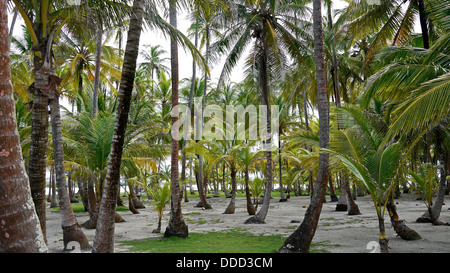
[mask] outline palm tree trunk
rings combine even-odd
[[[421,236],[416,232],[410,228],[406,225],[405,221],[400,219],[397,213],[396,207],[392,196],[390,196],[390,198],[388,202],[386,207],[388,210],[389,215],[391,220],[391,223],[394,229],[398,236],[399,236],[404,240],[416,240],[421,239]]]
[[[64,163],[64,157],[62,136],[61,127],[61,119],[59,101],[59,97],[57,94],[53,94],[51,105],[51,114],[52,136],[53,144],[56,181],[58,192],[61,221],[61,225],[63,230],[63,238],[64,250],[66,250],[69,242],[75,241],[79,243],[82,250],[90,248],[88,240],[77,221],[72,208],[65,174]]]
[[[425,49],[429,49],[430,48],[429,41],[429,36],[427,22],[427,18],[424,0],[418,0],[419,12],[419,16],[422,33],[423,43]]]
[[[165,230],[164,237],[169,237],[174,236],[184,238],[188,237],[188,226],[186,225],[182,215],[181,204],[180,186],[179,185],[178,159],[179,153],[178,140],[177,136],[172,135],[172,144],[171,167],[171,209],[169,223]],[[175,40],[171,38],[171,54],[172,100],[172,109],[176,109],[178,105],[178,83],[179,79],[178,70],[179,69],[178,62],[178,47]],[[169,15],[170,19],[170,23],[173,27],[177,28],[177,23],[176,0],[170,0]],[[175,124],[178,120],[178,113],[175,113],[172,117],[172,124]]]
[[[191,110],[193,102],[194,93],[196,77],[196,64],[195,60],[193,60],[192,65],[192,75],[190,88],[189,95],[188,105],[188,109]],[[183,182],[186,178],[186,154],[184,151],[182,154],[182,162],[181,179]],[[190,124],[187,119],[192,117],[190,115],[186,120],[185,127],[184,131],[183,148],[186,146],[188,135],[190,133],[187,125]],[[194,45],[196,49],[198,45],[198,27],[197,26],[195,32]],[[198,19],[196,19],[196,22],[198,22]]]
[[[250,194],[249,185],[249,173],[248,166],[246,166],[245,169],[245,187],[246,199],[247,211],[249,215],[255,215],[256,211],[256,210],[252,203]]]
[[[271,196],[272,189],[273,171],[273,167],[271,145],[272,136],[271,129],[271,113],[269,101],[270,97],[270,92],[269,87],[267,65],[267,47],[265,38],[264,31],[262,31],[262,36],[261,41],[262,47],[260,57],[259,66],[260,64],[259,73],[261,88],[261,94],[263,105],[266,105],[266,135],[264,143],[266,150],[266,168],[265,187],[263,203],[258,213],[245,221],[246,224],[255,223],[265,223],[264,221],[267,215],[269,207]]]
[[[98,29],[97,31],[96,44],[96,50],[95,55],[96,53],[95,62],[95,68],[94,83],[92,99],[92,111],[91,115],[93,119],[97,115],[98,111],[98,95],[100,79],[101,56],[103,30],[101,25]]]
[[[46,173],[46,163],[48,136],[48,96],[43,90],[49,83],[49,75],[51,67],[50,62],[46,61],[45,55],[46,49],[40,50],[42,58],[35,56],[34,64],[35,70],[35,79],[34,88],[31,90],[33,94],[31,135],[30,148],[30,153],[28,169],[31,191],[37,214],[39,218],[45,241],[46,241],[46,210],[45,195]],[[46,44],[41,47],[46,48]]]
[[[383,253],[388,253],[388,240],[386,237],[385,227],[384,220],[380,215],[378,215],[379,225],[380,236],[379,238],[380,252]]]
[[[305,216],[299,228],[292,234],[288,238],[278,252],[309,252],[310,246],[316,230],[323,204],[323,202],[326,192],[326,186],[328,181],[329,167],[329,155],[325,153],[319,153],[319,164],[317,181],[310,204],[305,214]],[[327,99],[326,76],[324,51],[321,4],[321,0],[313,0],[313,22],[314,44],[314,52],[315,58],[318,95],[319,131],[319,143],[321,148],[329,148],[329,107]]]
[[[93,248],[93,252],[101,253],[114,252],[114,233],[115,211],[118,187],[120,187],[120,168],[125,134],[127,125],[136,68],[137,59],[139,51],[139,44],[142,28],[145,1],[141,0],[135,0],[133,4],[133,9],[128,34],[123,65],[121,82],[119,87],[118,104],[116,112],[116,118],[109,163],[108,165],[107,174],[102,200],[100,206]]]
[[[50,208],[53,208],[58,207],[57,197],[56,190],[56,186],[54,170],[55,170],[54,166],[52,166],[50,172],[50,176],[49,180],[50,186],[49,184],[50,194]]]
[[[30,187],[23,160],[19,134],[17,128],[15,105],[11,80],[8,31],[7,1],[1,0],[0,3],[0,76],[0,119],[0,161],[0,217],[1,221],[0,226],[0,240],[1,252],[14,252],[18,253],[33,252],[47,252],[47,248],[31,195]],[[43,201],[45,205],[45,186]]]
[[[279,176],[280,194],[280,202],[286,202],[287,200],[286,196],[285,196],[283,187],[282,178],[282,166],[281,147],[281,136],[282,130],[280,125],[279,127],[279,137],[278,141],[279,153]]]
[[[225,173],[226,170],[225,163],[223,163],[222,168],[222,189],[224,193],[226,198],[231,198],[231,196],[228,191],[225,183],[226,176]]]
[[[234,165],[230,167],[231,176],[232,190],[230,202],[223,214],[234,214],[235,210],[236,184],[236,169]]]

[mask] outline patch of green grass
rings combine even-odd
[[[72,204],[72,208],[75,214],[76,213],[85,212],[85,209],[83,205],[81,204]],[[116,211],[128,211],[129,209],[128,207],[122,206],[116,206]],[[58,212],[60,211],[60,207],[56,207],[52,208],[54,211]]]
[[[164,237],[151,238],[143,240],[125,241],[118,242],[119,245],[129,247],[125,252],[165,253],[274,253],[277,249],[281,247],[286,239],[284,235],[258,235],[240,230],[234,229],[223,231],[213,231],[205,233],[189,233],[189,237],[184,239],[175,237],[163,238]],[[327,244],[322,242],[318,244],[312,243],[311,252],[327,252],[323,248]]]

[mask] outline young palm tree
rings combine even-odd
[[[171,184],[166,182],[162,187],[158,184],[152,189],[148,189],[148,193],[152,196],[154,209],[158,214],[158,225],[156,229],[151,232],[154,233],[160,233],[161,229],[161,222],[166,204],[169,202],[171,197],[170,185]]]
[[[22,153],[17,126],[11,78],[9,51],[7,4],[7,0],[0,0],[0,76],[0,109],[2,109],[0,116],[0,152],[0,231],[1,229],[0,242],[2,252],[47,252],[47,248],[31,196],[30,191],[29,183],[22,157]]]
[[[433,201],[433,195],[437,192],[439,183],[437,183],[437,167],[429,163],[425,163],[424,165],[419,167],[417,172],[410,171],[409,173],[414,183],[414,189],[419,195],[426,206],[432,223],[435,225],[440,225],[445,224],[438,220],[434,214],[432,209]]]

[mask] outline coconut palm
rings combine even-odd
[[[439,183],[437,183],[438,179],[437,174],[437,167],[429,163],[425,163],[425,164],[419,167],[417,172],[409,171],[413,184],[413,188],[419,195],[426,206],[431,220],[434,225],[440,225],[444,223],[438,221],[433,212],[432,207],[433,201],[433,197],[437,191]]]
[[[435,31],[429,28],[434,24],[429,24],[430,19],[428,15],[429,13],[428,4],[440,2],[442,6],[444,1],[427,1],[423,0],[393,1],[381,0],[378,4],[374,5],[367,1],[353,2],[349,4],[345,16],[347,20],[349,33],[356,40],[364,39],[367,34],[374,34],[372,38],[365,57],[365,64],[369,63],[379,49],[391,43],[391,45],[403,45],[407,43],[411,37],[414,29],[414,24],[418,15],[422,33],[422,44],[424,48],[429,48],[430,43],[435,37]]]
[[[262,99],[261,104],[269,106],[271,97],[269,85],[272,79],[282,75],[287,65],[286,56],[292,56],[296,61],[307,51],[305,46],[295,38],[295,34],[305,34],[304,30],[296,26],[293,20],[293,14],[299,11],[299,5],[289,5],[289,1],[234,1],[229,4],[232,14],[228,16],[223,16],[222,23],[227,28],[220,40],[211,46],[212,50],[220,52],[228,51],[219,82],[219,88],[232,71],[242,56],[247,45],[253,44],[252,50],[247,59],[247,73],[258,79]],[[266,122],[266,133],[264,139],[267,150],[267,172],[264,203],[261,210],[247,222],[264,222],[269,206],[272,187],[272,154],[271,147],[272,143],[271,120],[271,112],[268,108]]]
[[[117,190],[120,180],[120,168],[123,149],[125,131],[126,131],[131,98],[131,94],[133,89],[137,58],[139,51],[139,43],[143,20],[144,12],[144,1],[138,0],[133,2],[133,14],[131,18],[127,41],[120,85],[119,90],[119,97],[115,124],[110,156],[109,160],[103,197],[100,206],[98,219],[93,248],[93,252],[114,252],[114,227],[114,222],[115,208],[117,196]]]
[[[161,229],[161,221],[163,216],[165,205],[170,201],[171,195],[170,187],[170,183],[164,183],[163,187],[158,184],[152,189],[148,189],[148,191],[151,196],[153,200],[153,202],[154,210],[157,211],[158,215],[158,226],[154,231],[153,229],[152,233],[160,233]]]
[[[28,168],[32,193],[38,215],[40,219],[42,229],[45,237],[45,225],[46,221],[45,216],[45,178],[46,148],[48,140],[48,92],[47,90],[50,83],[51,73],[54,73],[54,65],[52,49],[54,42],[63,27],[74,28],[79,19],[86,15],[86,10],[89,9],[90,14],[95,14],[100,17],[104,17],[105,21],[113,21],[118,19],[123,13],[127,1],[117,1],[113,4],[104,2],[96,2],[95,5],[91,5],[87,2],[83,2],[80,6],[70,5],[65,1],[51,0],[29,1],[15,0],[12,1],[23,19],[30,35],[33,46],[36,49],[33,60],[35,77],[35,82],[31,91],[33,95],[32,128],[30,154],[30,164]]]

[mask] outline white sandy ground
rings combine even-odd
[[[287,238],[300,224],[291,222],[291,220],[301,221],[309,204],[309,196],[300,197],[291,197],[288,202],[279,203],[279,198],[272,198],[265,224],[257,224],[247,225],[243,222],[249,217],[246,211],[245,198],[236,199],[236,212],[232,215],[222,214],[229,202],[228,198],[213,198],[207,199],[214,209],[206,210],[195,207],[199,199],[192,199],[187,203],[182,200],[182,210],[190,232],[195,233],[237,228],[260,234],[284,234]],[[336,202],[330,202],[329,196],[322,210],[318,227],[313,242],[325,244],[322,248],[331,253],[368,253],[374,249],[367,245],[372,241],[377,241],[379,232],[378,222],[372,200],[370,196],[358,197],[356,201],[362,214],[350,217],[346,212],[335,211]],[[415,220],[422,215],[426,208],[422,201],[418,200],[416,194],[402,194],[400,198],[395,200],[399,216],[406,221],[408,226],[420,234],[423,239],[414,241],[406,241],[397,236],[391,225],[387,213],[385,221],[390,250],[391,253],[450,253],[450,226],[434,226],[428,223],[416,223]],[[126,248],[116,242],[126,240],[137,240],[160,236],[150,232],[157,227],[157,214],[152,209],[151,203],[145,201],[146,208],[139,210],[141,214],[133,214],[129,211],[118,212],[127,222],[115,224],[115,252],[127,252]],[[47,231],[48,245],[51,252],[61,252],[63,245],[59,213],[51,209],[47,211]],[[446,196],[447,203],[444,205],[439,219],[444,222],[450,222],[450,197]],[[165,229],[169,218],[169,206],[167,204],[162,223],[162,233]],[[88,219],[88,212],[76,213],[77,219],[80,224]],[[89,230],[83,229],[91,244],[94,238],[95,230]]]

